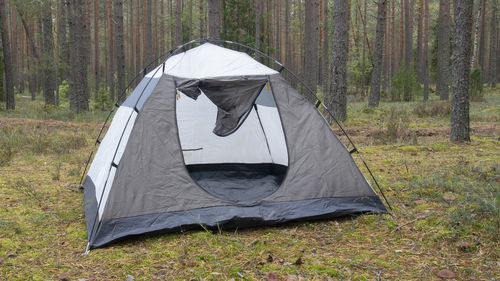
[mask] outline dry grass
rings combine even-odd
[[[449,143],[444,118],[419,118],[410,106],[407,110],[405,131],[418,132],[416,143],[399,138],[378,143],[375,132],[388,129],[390,107],[398,104],[391,103],[382,113],[351,111],[351,116],[359,113],[368,125],[377,116],[381,122],[376,126],[347,126],[383,186],[394,209],[393,216],[364,215],[333,220],[286,224],[281,226],[217,232],[197,231],[163,235],[147,235],[126,240],[83,256],[87,237],[84,219],[82,194],[77,189],[79,176],[100,124],[0,118],[0,129],[12,135],[3,139],[13,150],[11,159],[0,168],[0,280],[52,280],[56,279],[125,280],[129,274],[137,280],[241,280],[240,274],[248,280],[263,280],[270,271],[284,280],[438,280],[437,271],[444,269],[452,270],[458,280],[492,280],[500,278],[500,205],[500,154],[499,127],[494,118],[482,111],[497,107],[500,103],[472,105],[483,121],[472,123],[474,135],[471,144],[460,145]],[[48,138],[39,148],[32,143],[38,134]],[[403,122],[402,115],[394,114],[394,122]],[[448,200],[452,194],[456,200]]]

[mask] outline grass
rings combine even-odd
[[[456,144],[448,141],[449,115],[443,107],[419,102],[397,103],[383,102],[379,108],[370,109],[360,102],[349,104],[349,118],[345,126],[375,173],[394,209],[393,216],[364,215],[333,220],[286,224],[278,226],[236,230],[194,231],[163,235],[146,235],[129,239],[83,255],[87,237],[83,208],[83,194],[77,190],[80,174],[102,121],[98,112],[75,116],[69,121],[55,121],[61,113],[40,113],[41,102],[23,101],[19,103],[20,112],[0,112],[0,211],[0,280],[54,280],[67,278],[73,280],[84,278],[91,280],[125,280],[129,274],[137,280],[242,280],[239,273],[248,280],[262,280],[271,271],[283,279],[298,280],[438,280],[437,271],[444,269],[454,271],[457,280],[492,280],[500,278],[499,262],[500,258],[500,139],[499,120],[500,94],[498,90],[487,89],[484,101],[471,103],[472,143]]]

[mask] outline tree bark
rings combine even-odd
[[[429,33],[429,0],[424,0],[424,16],[423,45],[423,63],[422,76],[424,87],[424,101],[427,101],[429,97],[429,53],[428,49]]]
[[[116,59],[117,87],[117,100],[120,105],[125,99],[125,64],[124,43],[123,20],[123,0],[113,0],[114,8],[113,10],[114,14],[114,22],[115,48]]]
[[[450,4],[449,0],[440,0],[439,10],[438,29],[438,38],[437,61],[436,86],[436,90],[439,95],[441,100],[449,100],[450,70]]]
[[[328,22],[328,1],[326,0],[324,2],[324,7],[323,14],[324,12],[323,21],[323,58],[321,62],[323,66],[322,67],[322,90],[325,95],[328,91],[329,83],[329,72],[330,74],[329,65],[329,38],[328,33],[329,35]],[[284,42],[288,45],[288,37]],[[288,36],[288,30],[286,36]],[[288,9],[288,3],[287,6]]]
[[[261,34],[260,35],[261,27],[261,6],[260,4],[261,0],[255,0],[255,11],[256,9],[255,16],[256,14],[255,23],[255,46],[257,50],[260,50]],[[260,60],[261,56],[258,56],[260,62]]]
[[[200,38],[206,38],[205,31],[205,23],[204,18],[205,20],[204,4],[204,0],[199,0],[199,11],[200,29]]]
[[[219,0],[208,0],[209,18],[209,38],[212,39],[220,39],[221,28],[220,27],[220,5]]]
[[[70,71],[70,109],[78,113],[89,109],[88,78],[87,73],[90,53],[88,41],[88,36],[84,33],[88,31],[88,26],[86,26],[86,0],[70,0],[71,14],[69,15],[70,35],[70,46],[71,50],[70,55],[71,66]]]
[[[153,59],[152,50],[152,0],[145,0],[146,2],[145,9],[145,28],[144,55],[145,65],[146,65],[152,62]]]
[[[455,24],[454,45],[452,61],[452,81],[451,122],[451,140],[457,142],[470,141],[469,103],[469,90],[471,46],[472,15],[473,7],[473,1],[467,0],[457,0],[455,11]]]
[[[52,18],[52,9],[50,1],[42,1],[42,34],[43,32],[42,49],[43,54],[42,56],[43,78],[43,87],[42,85],[44,100],[46,105],[56,105],[55,96],[55,81],[53,77],[54,73],[54,61],[53,52],[54,46],[53,41]]]
[[[176,0],[175,5],[176,10],[175,8],[176,28],[176,45],[178,46],[182,44],[182,19],[181,21],[182,13],[182,1],[180,0]]]
[[[109,89],[109,96],[111,101],[115,101],[115,78],[114,80],[115,72],[115,40],[107,40],[108,44],[107,69],[107,77],[106,77]],[[106,14],[107,24],[108,38],[114,38],[113,11],[113,5],[112,0],[107,0],[106,5]]]
[[[481,2],[482,7],[482,11],[480,27],[480,34],[478,56],[478,62],[481,69],[481,72],[483,81],[486,81],[486,75],[485,77],[486,67],[485,57],[486,51],[486,44],[487,40],[486,35],[486,4],[487,0],[480,0]]]
[[[479,0],[478,3],[477,17],[475,23],[474,31],[473,50],[471,61],[471,68],[475,68],[477,66],[478,54],[478,46],[479,30],[481,18],[482,10],[482,0]]]
[[[0,18],[1,34],[3,55],[4,67],[5,78],[4,80],[6,92],[6,110],[15,110],[14,89],[14,83],[12,64],[12,56],[7,21],[7,9],[6,5],[5,0],[0,0]]]
[[[380,0],[377,4],[378,8],[377,17],[376,33],[374,53],[373,60],[373,67],[371,80],[370,87],[370,92],[368,104],[369,107],[378,107],[380,99],[380,80],[381,72],[382,56],[384,36],[385,31],[386,17],[386,7],[387,5],[386,0]]]
[[[348,1],[342,0],[334,0],[333,19],[333,35],[332,58],[332,71],[330,89],[327,101],[327,106],[332,109],[334,118],[340,121],[345,121],[347,118],[347,68],[348,50],[349,28],[349,12]]]
[[[423,34],[423,26],[424,0],[419,0],[418,7],[418,14],[417,35],[417,46],[415,62],[415,72],[417,75],[418,81],[423,82],[423,75],[422,71],[423,63],[422,44],[423,44],[422,40]]]
[[[316,93],[318,70],[318,62],[319,28],[319,10],[320,0],[310,0],[305,2],[305,39],[304,43],[305,47],[304,70],[304,76],[306,85],[310,87]],[[347,4],[339,4],[346,7],[347,7]],[[336,1],[339,2],[347,2],[345,1]],[[345,13],[348,11],[343,11]],[[339,12],[342,12],[340,9]],[[335,20],[335,14],[334,17]]]
[[[490,23],[491,21],[490,34],[490,50],[488,68],[489,80],[488,78],[490,87],[495,88],[496,86],[497,71],[496,66],[496,58],[498,45],[497,38],[497,15],[496,17],[497,9],[497,0],[492,0],[491,18]]]
[[[95,83],[95,87],[96,93],[97,93],[99,89],[100,79],[101,79],[99,70],[100,56],[99,49],[100,51],[99,44],[99,1],[94,0],[94,69]]]
[[[366,73],[366,43],[365,45],[366,40],[363,39],[362,52],[362,75],[361,92],[361,96],[365,97]],[[364,5],[363,9],[364,17],[366,20],[367,10],[367,0],[364,0]],[[363,21],[363,38],[367,37],[366,25],[366,21],[367,20]]]

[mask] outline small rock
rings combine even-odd
[[[283,262],[283,265],[288,266],[293,264],[290,262]]]
[[[448,270],[441,270],[437,273],[438,277],[445,279],[451,279],[455,277],[454,273],[452,271]]]
[[[69,274],[67,273],[62,273],[58,275],[58,279],[64,281],[70,280],[69,279]]]
[[[127,275],[126,280],[129,281],[133,281],[135,279],[134,276],[130,275]]]
[[[265,280],[268,281],[279,281],[279,279],[278,275],[273,272],[268,272],[266,275]]]
[[[427,201],[420,199],[419,200],[415,200],[414,203],[414,204],[419,205],[426,204],[427,202]]]
[[[443,195],[443,199],[449,201],[454,201],[456,200],[456,196],[452,195]]]

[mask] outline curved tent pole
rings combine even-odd
[[[171,49],[167,52],[162,54],[152,61],[130,81],[122,94],[126,94],[126,92],[132,85],[135,80],[142,74],[143,78],[147,73],[147,69],[157,61],[162,59],[164,57],[165,62],[169,58],[174,55],[180,50],[186,51],[186,47],[194,44],[211,43],[221,44],[225,43],[238,46],[254,52],[259,55],[269,59],[280,67],[279,72],[286,70],[292,77],[303,85],[307,93],[317,101],[316,106],[322,105],[323,107],[341,130],[348,140],[353,149],[349,151],[351,154],[355,152],[359,154],[362,161],[383,197],[390,210],[393,210],[385,195],[381,187],[354,143],[340,123],[334,116],[333,114],[326,106],[316,95],[314,91],[301,79],[293,72],[274,58],[257,49],[244,44],[227,40],[213,39],[195,39]],[[113,106],[104,123],[100,130],[93,148],[90,154],[81,177],[79,187],[83,188],[82,184],[89,164],[93,154],[97,146],[100,142],[99,138],[100,138],[106,125],[115,109],[119,107],[118,101]]]

